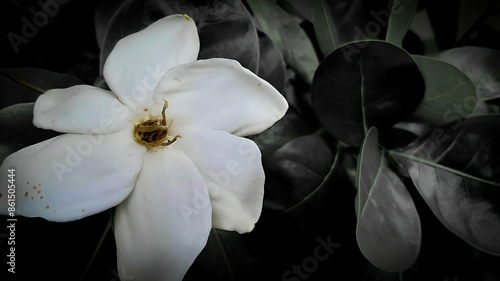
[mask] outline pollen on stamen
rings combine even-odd
[[[136,141],[150,148],[161,146],[165,147],[170,145],[182,136],[177,135],[170,139],[169,140],[168,134],[168,130],[171,124],[168,124],[167,121],[166,109],[168,108],[168,103],[169,102],[165,101],[161,114],[161,118],[153,119],[155,118],[149,118],[145,120],[141,123],[136,126],[134,132],[134,136]],[[147,107],[144,111],[148,111]]]

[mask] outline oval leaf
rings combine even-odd
[[[431,124],[441,124],[453,121],[459,118],[465,118],[476,109],[477,98],[475,88],[470,79],[458,69],[452,65],[445,62],[422,56],[413,56],[424,78],[426,87],[424,97],[418,108],[417,107],[413,115]]]
[[[500,51],[483,47],[467,46],[469,47],[463,47],[451,49],[437,54],[433,57],[447,62],[455,66],[468,76],[476,88],[477,93],[479,100],[488,100],[498,98],[500,97],[500,68],[498,67],[500,64]]]
[[[356,201],[356,212],[358,219],[356,231],[358,246],[365,257],[374,265],[386,271],[400,271],[412,265],[420,252],[421,235],[420,219],[413,201],[409,193],[400,178],[388,167],[387,162],[378,147],[378,132],[374,126],[368,132],[360,152],[356,175],[356,186],[358,190]]]
[[[309,83],[311,83],[314,72],[318,64],[318,60],[314,48],[305,31],[301,28],[296,20],[292,16],[288,14],[276,4],[268,0],[246,0],[255,15],[263,30],[272,39],[282,52],[285,60],[297,73]]]
[[[450,230],[474,247],[491,254],[500,255],[500,200],[500,136],[500,116],[491,115],[474,117],[463,119],[434,128],[410,144],[400,152],[390,152],[408,173],[419,192],[431,209],[436,217]]]
[[[365,132],[370,126],[389,127],[413,112],[420,102],[424,94],[424,82],[419,70],[413,59],[403,50],[393,44],[377,41],[366,41],[346,45],[334,51],[322,61],[316,72],[312,86],[312,101],[315,112],[324,127],[335,137],[339,140],[353,146],[360,146]]]
[[[258,70],[259,50],[257,32],[249,14],[240,1],[234,0],[227,0],[205,1],[201,3],[197,1],[167,0],[131,0],[122,5],[113,17],[108,26],[101,51],[100,63],[102,68],[108,56],[118,41],[125,36],[138,31],[166,16],[174,14],[187,14],[195,21],[200,39],[200,48],[199,59],[219,57],[238,60],[243,66],[254,72]]]

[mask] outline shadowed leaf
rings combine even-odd
[[[424,82],[417,66],[411,56],[401,49],[391,43],[376,41],[366,41],[346,45],[337,49],[322,61],[316,72],[312,86],[312,101],[315,112],[322,124],[335,138],[351,146],[360,146],[365,133],[370,126],[389,127],[412,113],[421,101],[424,93]]]

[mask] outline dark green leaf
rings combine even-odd
[[[309,135],[297,138],[289,142],[275,152],[265,160],[263,164],[266,172],[266,198],[274,201],[287,208],[296,204],[302,200],[315,190],[330,170],[335,157],[334,152],[323,139],[316,135]]]
[[[387,41],[401,47],[403,40],[413,18],[413,16],[417,8],[418,0],[398,0],[393,3],[387,31],[386,40]]]
[[[300,136],[308,134],[312,132],[312,128],[308,125],[306,121],[296,114],[293,110],[289,110],[282,119],[278,121],[269,128],[258,135],[252,137],[252,139],[259,147],[264,158],[288,142]]]
[[[340,45],[340,43],[334,21],[330,12],[328,1],[324,0],[313,0],[311,4],[312,17],[316,36],[319,45],[322,51],[323,55],[327,55]]]
[[[457,31],[458,13],[459,1],[453,0],[443,0],[439,1],[423,1],[434,35],[439,48],[442,49],[446,49],[450,48],[455,44],[456,40]]]
[[[421,231],[419,215],[411,197],[400,178],[389,167],[378,146],[378,132],[374,126],[368,132],[361,148],[356,174],[356,187],[358,191],[355,203],[358,220],[356,234],[358,245],[364,256],[374,265],[386,271],[401,271],[413,264],[419,254],[421,241]]]
[[[104,40],[106,36],[106,32],[109,24],[113,19],[114,16],[119,9],[121,5],[124,5],[126,1],[116,0],[106,0],[104,1],[97,1],[96,6],[94,12],[94,21],[96,37],[98,46],[102,49]]]
[[[462,119],[434,128],[410,144],[400,152],[390,151],[393,156],[410,176],[414,184],[436,217],[450,230],[474,247],[491,254],[500,255],[500,156],[500,115],[490,115]]]
[[[431,124],[441,124],[453,121],[457,119],[466,117],[476,109],[477,98],[475,88],[470,79],[462,72],[451,64],[441,61],[422,56],[413,56],[423,76],[425,83],[425,94],[423,99],[419,106],[414,113],[415,116]]]
[[[211,229],[207,244],[186,274],[184,281],[197,280],[231,281],[244,280],[256,280],[258,272],[256,270],[259,261],[245,243],[243,237],[236,232],[232,232],[215,229]]]
[[[310,1],[298,0],[278,0],[278,2],[289,14],[297,16],[305,20],[312,22],[311,17],[311,12]]]
[[[154,22],[166,16],[174,14],[187,14],[194,20],[197,26],[200,40],[200,48],[199,59],[219,57],[238,60],[243,66],[254,72],[258,70],[259,50],[257,33],[250,16],[240,1],[232,0],[198,1],[193,0],[189,1],[177,0],[173,1],[161,0],[131,0],[122,5],[109,23],[101,52],[100,64],[102,68],[108,56],[118,41],[125,36],[143,29]]]
[[[70,75],[57,73],[42,69],[32,68],[8,68],[10,69],[5,69],[8,73],[26,82],[43,90],[47,90],[55,88],[64,88],[84,83],[80,80]],[[13,104],[32,102],[36,101],[40,93],[17,82],[16,82],[0,73],[0,97],[1,95],[0,109]]]
[[[259,67],[257,74],[262,78],[270,83],[279,91],[282,93],[284,89],[285,79],[285,65],[280,51],[276,45],[273,42],[264,32],[258,31],[259,43],[260,56]]]
[[[455,66],[468,76],[476,88],[478,98],[483,101],[498,98],[500,97],[500,51],[482,47],[469,46],[451,49],[437,54],[434,57],[449,63]]]
[[[248,0],[247,2],[255,15],[263,30],[269,36],[282,52],[285,60],[291,67],[309,83],[312,81],[313,74],[317,67],[318,61],[314,48],[305,31],[301,28],[296,20],[277,5],[269,0]]]
[[[370,126],[389,127],[412,113],[420,102],[424,94],[424,81],[414,60],[405,51],[390,43],[377,41],[366,41],[346,45],[334,51],[322,61],[316,72],[312,86],[312,97],[313,107],[321,123],[335,138],[352,146],[360,146],[365,133]]]

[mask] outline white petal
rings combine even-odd
[[[7,169],[15,169],[16,199],[16,213],[28,217],[41,217],[53,221],[69,221],[79,219],[100,212],[116,205],[121,202],[130,194],[142,165],[142,161],[146,148],[133,140],[132,128],[127,128],[117,133],[105,135],[87,135],[65,134],[25,148],[11,155],[2,163],[0,170],[4,171],[0,176],[1,181],[7,183]],[[0,212],[7,212],[7,198],[6,185],[1,185]]]
[[[145,156],[143,168],[132,194],[121,204],[116,209],[114,228],[117,247],[118,266],[122,280],[145,280],[150,281],[159,280],[180,281],[192,263],[206,244],[211,227],[211,210],[210,203],[203,179],[189,158],[181,152],[168,147],[157,151],[149,150]]]
[[[34,117],[33,121],[34,125],[40,128],[53,130],[65,133],[94,134],[105,134],[117,132],[123,129],[130,124],[128,120],[129,110],[111,92],[96,87],[85,85],[79,85],[68,88],[49,90],[38,98],[34,107]]]
[[[158,21],[138,32],[121,39],[116,45],[105,62],[103,74],[108,85],[121,101],[132,109],[140,111],[149,106],[151,101],[151,96],[158,82],[169,69],[178,65],[195,61],[199,51],[199,40],[196,26],[193,20],[185,15],[172,15]]]
[[[205,179],[213,208],[213,226],[220,229],[242,233],[248,232],[252,230],[261,213],[263,201],[265,174],[262,167],[260,150],[254,142],[248,139],[235,136],[223,131],[190,127],[174,132],[183,136],[170,146],[176,149],[181,150],[189,156]]]
[[[194,122],[202,126],[207,126],[213,129],[223,130],[236,135],[243,136],[259,133],[268,128],[283,116],[288,108],[288,104],[282,95],[271,85],[240,65],[237,61],[225,59],[208,59],[175,67],[168,72],[160,82],[155,92],[155,99],[158,107],[162,105],[165,98],[169,103],[169,115],[174,117],[174,121],[186,125]]]

